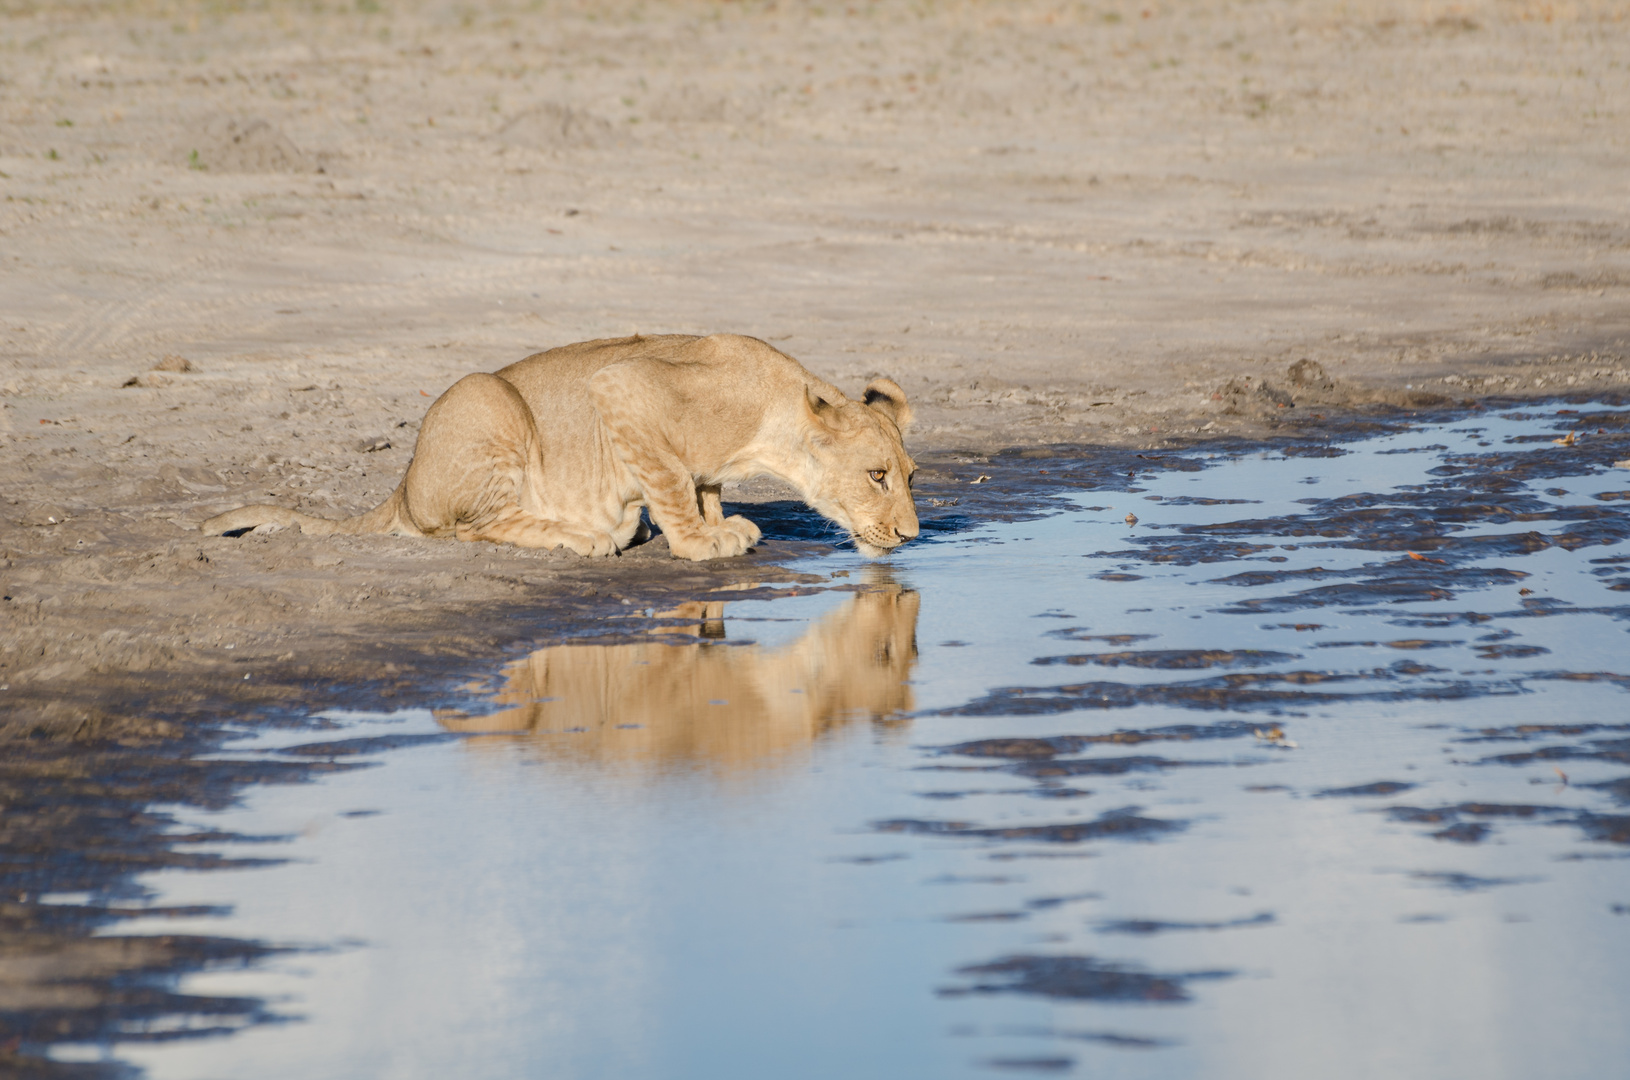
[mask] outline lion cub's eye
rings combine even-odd
[[[872,481],[880,484],[884,481],[886,474],[886,470],[870,470],[868,474]]]

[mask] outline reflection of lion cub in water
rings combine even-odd
[[[887,379],[875,379],[856,403],[763,341],[735,335],[697,337],[672,335],[583,342],[537,354],[492,374],[471,374],[434,401],[422,422],[413,460],[397,490],[374,511],[336,522],[269,505],[245,507],[216,516],[201,525],[206,534],[234,533],[266,525],[295,525],[311,533],[383,533],[494,541],[541,548],[565,546],[583,555],[608,555],[629,546],[642,531],[641,506],[647,506],[676,557],[698,560],[741,554],[760,538],[760,529],[742,516],[722,516],[720,484],[769,474],[791,483],[809,505],[850,532],[859,550],[875,558],[918,534],[910,484],[915,467],[900,438],[912,414],[898,385]]]
[[[438,709],[436,719],[449,730],[483,733],[528,732],[544,736],[551,756],[565,759],[632,760],[659,766],[704,762],[727,768],[766,763],[854,720],[892,721],[914,708],[909,680],[915,661],[919,594],[896,587],[858,593],[824,616],[797,640],[774,649],[706,641],[723,635],[723,603],[688,603],[666,615],[700,621],[682,629],[705,639],[687,644],[562,645],[543,648],[505,667],[505,685],[493,700],[510,707],[482,717]]]

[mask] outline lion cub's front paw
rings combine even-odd
[[[564,545],[579,555],[593,557],[609,556],[617,553],[619,549],[615,538],[610,533],[582,530],[564,541]]]
[[[721,527],[742,537],[745,542],[744,550],[755,546],[762,537],[762,532],[756,524],[741,515],[734,515],[725,519]]]
[[[745,518],[734,516],[718,526],[702,525],[694,536],[679,540],[670,536],[670,550],[675,557],[696,561],[737,556],[749,550],[761,536],[760,530]]]

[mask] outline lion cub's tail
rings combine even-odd
[[[206,535],[241,534],[264,525],[296,527],[303,533],[314,535],[350,535],[384,533],[403,535],[422,535],[418,529],[414,528],[403,513],[403,493],[400,487],[378,507],[363,514],[344,519],[327,519],[272,505],[244,506],[218,515],[203,522],[199,529]]]

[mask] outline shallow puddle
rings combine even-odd
[[[1014,1074],[1235,1078],[1616,1076],[1630,1048],[1630,502],[1625,409],[1575,405],[1426,423],[1342,448],[1164,457],[1128,491],[1075,493],[1050,517],[940,531],[877,567],[845,554],[799,564],[830,582],[802,596],[700,603],[630,617],[648,636],[631,644],[556,644],[499,664],[444,711],[329,714],[313,730],[247,735],[225,757],[374,762],[306,785],[251,788],[236,809],[180,815],[204,836],[199,853],[280,855],[290,861],[214,874],[166,870],[142,876],[153,904],[202,912],[141,921],[135,932],[232,936],[290,949],[181,980],[185,992],[262,1002],[230,1036],[56,1048],[59,1059],[130,1061],[158,1077],[942,1077]],[[211,841],[220,834],[287,838],[272,844]]]

